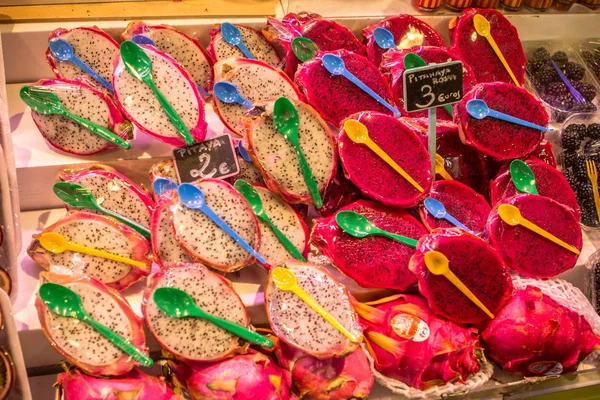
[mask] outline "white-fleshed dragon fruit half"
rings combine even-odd
[[[281,60],[277,51],[265,38],[262,33],[250,27],[239,25],[235,25],[240,31],[243,43],[257,60],[265,63],[273,67],[279,67]],[[214,63],[216,63],[221,60],[232,58],[244,58],[244,55],[238,47],[230,44],[225,41],[222,35],[220,25],[215,25],[210,32],[210,42],[207,50]]]
[[[171,264],[185,263],[189,263],[193,261],[192,259],[175,238],[175,233],[171,222],[169,209],[171,205],[173,190],[162,194],[157,200],[157,204],[153,211],[151,219],[151,238],[154,261],[159,264],[161,268],[168,268]]]

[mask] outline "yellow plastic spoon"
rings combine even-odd
[[[440,175],[446,180],[453,180],[452,176],[445,170],[445,165],[443,157],[438,154],[436,154],[436,162],[435,173]]]
[[[457,288],[478,307],[492,319],[495,318],[488,308],[475,296],[449,268],[449,260],[445,255],[437,251],[430,251],[425,254],[424,259],[426,266],[431,273],[435,275],[443,275]]]
[[[129,258],[120,256],[100,250],[81,245],[67,241],[62,234],[54,232],[45,232],[40,235],[39,242],[48,251],[59,254],[65,251],[70,251],[87,254],[93,256],[99,257],[139,267],[145,267],[146,264]]]
[[[420,192],[424,192],[424,189],[402,168],[393,160],[374,142],[370,139],[366,126],[357,120],[350,119],[345,121],[344,125],[344,129],[349,138],[355,143],[364,144],[395,170]]]
[[[476,31],[479,35],[485,37],[501,62],[512,79],[516,86],[521,87],[514,74],[512,70],[504,57],[501,51],[498,47],[491,33],[490,23],[484,16],[480,14],[476,14],[473,19],[473,23]]]
[[[276,267],[272,273],[273,281],[280,290],[293,292],[295,294],[321,316],[350,340],[353,342],[358,342],[359,338],[354,337],[351,333],[334,318],[324,309],[307,293],[299,286],[298,287],[296,276],[289,269],[282,267]]]
[[[559,245],[564,248],[578,255],[580,254],[580,251],[545,230],[537,225],[526,219],[522,216],[519,209],[513,205],[509,204],[501,204],[498,209],[498,213],[503,221],[512,226],[520,225]]]

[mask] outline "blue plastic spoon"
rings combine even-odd
[[[355,76],[346,69],[344,62],[341,58],[333,54],[325,54],[322,58],[322,62],[327,71],[334,75],[341,75],[357,86],[372,97],[381,104],[393,112],[395,117],[400,117],[400,112],[394,107],[387,102]]]
[[[543,127],[507,114],[502,113],[489,108],[485,101],[480,99],[468,100],[466,107],[468,112],[473,118],[480,119],[486,118],[487,116],[494,118],[531,128],[547,132],[553,132],[552,128]]]
[[[183,204],[188,208],[200,211],[210,219],[220,228],[260,262],[264,265],[266,265],[267,261],[255,251],[255,249],[251,246],[210,208],[206,205],[204,196],[201,190],[192,184],[185,183],[178,186],[178,194]]]
[[[245,45],[243,42],[241,33],[239,29],[234,25],[228,22],[221,23],[221,32],[226,42],[230,44],[239,48],[246,58],[251,59],[255,59],[254,55],[251,52]]]
[[[244,108],[249,109],[253,107],[253,103],[240,95],[235,85],[224,81],[216,82],[213,89],[215,95],[222,101],[228,104],[238,103],[244,107]]]
[[[582,103],[586,103],[586,102],[583,96],[573,87],[571,83],[568,79],[563,73],[559,67],[555,62],[556,61],[551,60],[552,64],[559,76],[563,82],[567,87],[572,96],[574,97],[577,102]]]
[[[240,140],[237,145],[238,151],[241,157],[247,162],[252,162],[252,160],[250,156],[247,151],[242,144],[242,141]]]
[[[397,45],[395,43],[393,34],[385,28],[379,27],[374,30],[373,36],[378,46],[384,49],[396,49]]]
[[[72,63],[94,79],[110,91],[113,92],[114,90],[111,84],[96,72],[82,60],[74,54],[73,46],[65,40],[60,38],[54,38],[49,41],[49,47],[53,55],[58,59],[62,61],[67,61]]]
[[[139,34],[135,34],[137,35],[132,36],[131,41],[139,45],[151,45],[155,47],[156,47],[155,43],[152,39],[147,36]]]
[[[154,180],[153,185],[153,189],[155,193],[159,196],[168,191],[175,190],[177,190],[178,187],[177,183],[172,180],[167,178],[163,178],[159,177]]]
[[[429,197],[424,200],[424,205],[428,212],[436,218],[439,219],[444,219],[456,226],[472,234],[473,232],[451,215],[447,211],[442,203],[438,200],[431,197]]]

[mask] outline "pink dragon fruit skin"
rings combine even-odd
[[[386,205],[407,208],[415,206],[419,201],[426,197],[430,189],[432,181],[432,175],[430,159],[427,151],[414,131],[407,126],[402,121],[387,115],[371,112],[363,112],[348,116],[348,119],[356,119],[368,128],[370,138],[407,172],[425,191],[420,192],[404,178],[364,144],[355,143],[350,139],[342,128],[338,140],[338,152],[347,178],[357,186],[365,196],[381,202]]]
[[[379,66],[383,55],[386,51],[378,46],[372,34],[376,28],[384,28],[390,31],[394,37],[395,43],[402,49],[412,49],[417,46],[430,46],[445,47],[445,44],[441,36],[430,26],[426,23],[408,14],[403,14],[388,18],[375,24],[370,25],[363,29],[362,35],[367,47],[367,56],[375,65]]]
[[[549,165],[556,168],[557,165],[556,162],[553,151],[553,146],[551,142],[545,139],[539,144],[537,149],[531,154]]]
[[[471,8],[463,11],[462,15],[452,20],[450,26],[452,44],[450,50],[462,57],[473,69],[477,82],[498,82],[513,83],[511,78],[485,37],[478,35],[475,30],[473,23],[473,18],[476,13],[483,16],[489,21],[491,34],[508,63],[521,87],[525,81],[525,70],[526,58],[516,28],[498,11],[490,9]]]
[[[469,376],[480,371],[479,359],[482,351],[476,329],[455,324],[433,314],[425,299],[419,296],[399,294],[368,303],[354,303],[365,333],[367,349],[375,361],[375,369],[387,377],[404,383],[411,387],[422,390],[452,382],[465,382]]]
[[[392,92],[386,80],[381,74],[376,66],[363,56],[343,49],[330,52],[319,52],[313,59],[302,64],[295,76],[295,82],[299,88],[306,96],[308,101],[321,115],[327,121],[336,126],[340,126],[341,121],[351,115],[363,111],[371,111],[391,115],[393,113],[343,76],[335,76],[329,73],[322,64],[322,57],[326,54],[333,54],[338,56],[345,62],[346,69],[374,91],[389,103],[393,105],[393,97]]]
[[[311,236],[311,244],[327,256],[338,269],[364,287],[382,288],[403,291],[416,282],[416,276],[408,270],[408,262],[414,251],[411,247],[382,236],[370,236],[358,239],[344,232],[337,224],[334,215],[326,218],[316,219]],[[387,231],[409,237],[417,240],[428,232],[426,228],[406,211],[398,208],[394,209],[382,206],[374,202],[365,200],[360,200],[342,208],[338,211],[353,211],[363,215],[376,226]]]
[[[184,263],[191,263],[193,260],[185,251],[175,238],[175,233],[171,224],[169,211],[174,191],[170,191],[163,194],[157,198],[156,206],[152,212],[150,228],[151,230],[151,241],[154,261],[163,269],[170,268],[173,264]]]
[[[422,237],[417,244],[417,248],[409,263],[409,269],[417,275],[419,291],[428,301],[431,308],[434,313],[459,324],[477,324],[489,322],[489,317],[471,301],[444,276],[431,274],[425,264],[424,257],[426,253],[433,250],[441,252],[448,258],[450,269],[494,315],[512,295],[513,286],[509,271],[498,251],[483,240],[458,228],[438,229]]]
[[[558,303],[535,286],[529,286],[516,291],[509,301],[482,333],[482,341],[487,355],[507,372],[518,373],[527,376],[538,376],[556,372],[549,372],[559,364],[558,373],[566,373],[575,371],[579,363],[594,350],[600,348],[600,339],[595,335],[586,319],[582,316]]]
[[[280,56],[271,43],[265,39],[262,33],[250,27],[236,24],[235,26],[240,30],[243,42],[257,60],[265,63],[274,68],[278,68],[281,62]],[[207,51],[213,62],[216,63],[221,60],[233,58],[244,58],[243,53],[236,47],[226,42],[223,38],[221,31],[220,25],[214,25],[210,32],[210,42],[207,48]]]
[[[490,214],[486,229],[490,242],[499,252],[510,269],[524,276],[536,278],[551,278],[574,267],[578,259],[578,255],[550,241],[520,225],[510,226],[499,217],[498,212],[499,203]],[[577,249],[582,250],[582,233],[578,220],[574,215],[572,210],[557,202],[545,196],[526,194],[522,194],[503,200],[501,204],[511,204],[519,209],[523,217]]]
[[[461,139],[466,144],[474,147],[481,152],[498,160],[506,160],[524,157],[535,151],[544,137],[543,131],[541,131],[493,118],[476,119],[468,114],[466,107],[467,102],[473,99],[480,99],[485,101],[489,108],[505,114],[512,115],[541,126],[547,126],[549,122],[548,114],[540,101],[526,90],[507,83],[496,82],[479,84],[466,94],[457,106],[455,111]]]
[[[59,400],[183,400],[183,397],[174,393],[172,389],[165,383],[164,379],[158,378],[147,374],[136,368],[122,376],[109,378],[104,378],[89,376],[76,369],[58,375],[57,380],[58,385],[62,394]]]

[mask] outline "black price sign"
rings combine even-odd
[[[403,75],[404,93],[404,105],[407,112],[412,112],[441,106],[458,102],[463,98],[463,64],[459,61],[454,61],[445,63],[413,68],[406,70]]]
[[[206,178],[224,178],[235,175],[239,173],[239,167],[234,147],[231,139],[229,135],[225,134],[193,145],[182,148],[177,148],[173,150],[173,158],[177,173],[181,183],[192,182],[199,179]]]

